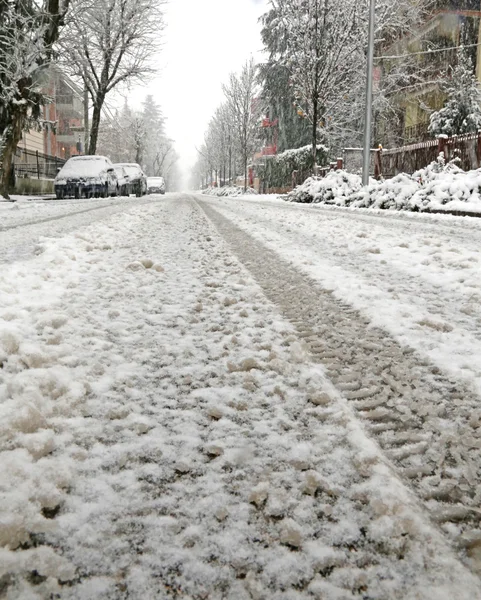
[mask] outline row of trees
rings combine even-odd
[[[136,110],[130,107],[126,101],[122,109],[104,117],[100,125],[99,134],[98,153],[109,156],[116,163],[135,162],[143,166],[148,174],[152,176],[163,176],[168,189],[174,188],[179,178],[178,165],[178,155],[175,149],[173,140],[166,136],[164,127],[165,121],[160,108],[152,95],[147,95],[140,110]]]
[[[155,72],[154,57],[158,51],[164,24],[162,8],[165,0],[21,0],[0,0],[0,164],[2,172],[0,183],[0,194],[7,195],[13,157],[24,130],[42,127],[42,107],[50,101],[47,92],[48,67],[54,61],[60,64],[62,69],[87,90],[92,111],[88,153],[96,154],[103,111],[107,97],[115,90],[144,80]]]
[[[230,75],[228,83],[223,86],[224,100],[218,108],[210,121],[204,137],[204,143],[198,150],[199,158],[194,168],[193,175],[194,184],[201,180],[209,182],[213,172],[216,182],[219,177],[225,182],[232,180],[240,170],[244,175],[244,187],[247,188],[247,166],[257,145],[258,123],[261,111],[258,99],[259,87],[256,77],[256,67],[253,60],[246,62],[239,74],[234,73]]]
[[[261,115],[277,125],[277,151],[311,145],[313,161],[316,165],[316,148],[319,143],[328,146],[334,157],[345,146],[361,146],[364,131],[365,85],[368,18],[368,2],[354,0],[271,0],[269,10],[261,17],[263,42],[267,60],[258,66],[250,100],[252,122],[258,122]],[[443,133],[442,122],[452,121],[452,108],[460,105],[460,96],[471,98],[465,103],[470,116],[464,119],[464,123],[474,123],[479,94],[468,56],[462,55],[463,72],[458,69],[454,76],[456,83],[452,85],[453,73],[440,68],[439,61],[427,60],[415,53],[401,52],[399,56],[392,56],[397,41],[417,28],[429,15],[435,4],[434,0],[376,0],[375,38],[376,42],[375,83],[372,139],[387,145],[396,145],[403,142],[402,136],[404,112],[402,98],[428,85],[435,86],[448,96],[453,95],[451,108],[440,115],[433,113],[431,132]],[[216,112],[207,131],[197,170],[218,171],[226,161],[229,165],[232,148],[241,148],[241,140],[225,143],[230,129],[238,137],[232,106],[236,76],[231,76],[225,103]],[[255,149],[259,149],[271,129],[259,127],[249,135]],[[432,113],[429,106],[423,104],[422,109]],[[245,172],[245,159],[239,170]],[[428,49],[436,49],[432,43]]]

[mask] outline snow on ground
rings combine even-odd
[[[150,201],[149,199],[138,199],[124,197],[108,199],[93,199],[78,201],[67,200],[63,201],[47,201],[8,203],[3,211],[0,203],[0,262],[10,262],[30,257],[37,251],[39,241],[43,235],[54,236],[62,235],[83,225],[94,222],[107,216]]]
[[[335,296],[363,311],[373,324],[385,329],[404,345],[417,349],[441,368],[470,382],[479,394],[481,390],[481,224],[478,220],[438,216],[395,214],[372,215],[362,211],[327,210],[277,202],[257,202],[238,197],[234,200],[220,199],[208,201],[211,206],[325,287],[334,291]]]
[[[0,203],[0,232],[5,230],[22,224],[35,223],[43,219],[49,219],[57,217],[80,212],[90,208],[95,208],[114,205],[129,200],[125,197],[121,197],[103,199],[61,200],[24,198],[20,196],[14,196],[16,202],[8,202]]]
[[[257,195],[257,191],[253,188],[249,187],[245,190],[240,186],[224,186],[222,187],[209,187],[201,191],[202,194],[213,196],[225,196],[234,197],[244,195]]]
[[[176,197],[135,208],[56,239],[44,239],[37,257],[4,266],[0,273],[0,548],[0,590],[4,598],[232,598],[341,599],[356,598],[481,599],[481,584],[456,558],[439,533],[363,431],[347,405],[326,380],[322,368],[311,363],[293,328],[279,316],[192,199]],[[243,225],[246,219],[228,203],[219,206]],[[265,207],[248,204],[252,215],[259,219]],[[262,219],[255,232],[268,233]]]

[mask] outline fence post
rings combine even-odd
[[[379,180],[382,176],[382,146],[381,143],[375,153],[374,175],[375,179]]]
[[[341,158],[337,158],[337,162],[336,169],[339,170],[343,170],[343,159]]]
[[[478,130],[477,135],[476,157],[477,159],[477,168],[481,168],[481,130]]]
[[[446,153],[447,145],[447,141],[448,137],[446,134],[442,134],[438,136],[438,155],[442,153],[445,160],[447,163],[448,159],[447,152]]]
[[[36,153],[36,157],[37,173],[37,179],[40,179],[40,175],[39,158],[39,154],[37,149],[35,152]]]
[[[330,162],[330,170],[335,170],[336,168],[336,162],[332,162],[334,161]]]
[[[292,182],[291,180],[292,185],[292,189],[294,189],[296,187],[297,183],[297,179],[298,171],[296,170],[295,169],[292,173]]]

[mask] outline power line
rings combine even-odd
[[[481,46],[481,42],[476,44],[454,46],[438,49],[414,52],[406,54],[401,55],[381,56],[374,57],[374,60],[382,60],[387,59],[391,60],[408,58],[413,56],[422,55],[455,50],[463,48],[471,48]]]

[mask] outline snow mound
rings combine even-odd
[[[202,191],[203,194],[208,195],[220,197],[235,197],[243,195],[257,195],[256,190],[252,188],[248,188],[244,192],[244,188],[239,186],[228,186],[219,188],[215,187],[210,187]]]
[[[481,213],[481,169],[465,172],[458,168],[455,161],[445,164],[441,155],[438,160],[411,175],[402,173],[389,179],[377,181],[371,179],[369,185],[363,187],[359,176],[341,170],[329,172],[324,178],[312,177],[289,193],[285,199],[290,202],[309,203],[319,203],[344,207],[415,211],[422,212],[456,211]]]
[[[288,194],[286,200],[291,202],[332,204],[344,206],[350,195],[358,191],[362,188],[362,181],[359,176],[343,170],[330,171],[325,177],[310,177],[301,185],[295,188],[292,192]]]

